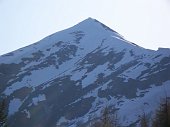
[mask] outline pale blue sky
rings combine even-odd
[[[68,28],[89,17],[95,18],[96,19],[123,35],[126,39],[146,48],[152,49],[156,49],[159,47],[170,47],[170,0],[0,0],[0,55],[33,43],[55,32]]]

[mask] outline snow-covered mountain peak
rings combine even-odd
[[[116,110],[122,121],[122,125],[127,127],[138,122],[138,116],[141,114],[139,110],[144,104],[148,105],[146,114],[150,114],[154,109],[154,103],[160,98],[156,98],[155,95],[161,95],[163,86],[166,86],[167,90],[170,90],[170,78],[169,74],[170,68],[170,49],[159,49],[158,51],[148,50],[136,45],[135,44],[124,39],[121,35],[95,19],[89,18],[66,30],[57,32],[33,44],[2,56],[0,56],[0,80],[1,86],[0,93],[5,95],[7,98],[10,123],[9,127],[18,127],[22,126],[27,127],[35,127],[39,126],[44,127],[50,126],[51,127],[56,126],[79,127],[83,124],[87,124],[95,119],[100,117],[104,106],[112,107],[114,111]]]
[[[70,29],[68,29],[72,31],[76,31],[80,30],[88,33],[95,33],[95,32],[99,34],[101,33],[103,34],[114,35],[120,38],[124,38],[122,36],[115,31],[111,29],[102,23],[95,19],[91,18],[88,18],[79,23],[74,26]]]
[[[44,38],[36,43],[26,47],[27,48],[22,48],[11,53],[14,54],[16,54],[16,58],[15,56],[14,58],[12,54],[10,60],[5,59],[1,57],[0,56],[0,61],[10,61],[14,59],[15,59],[16,62],[18,60],[17,56],[18,57],[28,54],[29,56],[29,54],[38,50],[46,50],[47,47],[50,48],[56,43],[61,41],[69,43],[74,43],[78,44],[81,49],[82,47],[86,50],[90,49],[93,50],[103,43],[107,44],[105,46],[105,47],[111,45],[109,46],[114,45],[115,48],[122,50],[129,45],[131,48],[128,49],[130,50],[136,45],[133,45],[127,41],[119,34],[115,31],[111,29],[102,23],[95,19],[91,18],[88,18],[70,28],[57,32],[51,35]],[[10,55],[7,54],[7,56],[11,56]]]

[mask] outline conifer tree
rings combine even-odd
[[[149,127],[147,118],[145,112],[144,112],[140,119],[140,126],[143,127]]]
[[[109,111],[108,107],[107,106],[104,110],[103,114],[100,120],[100,121],[95,122],[91,127],[118,127],[119,125],[118,121],[117,114],[111,114]]]
[[[164,101],[162,101],[162,102],[159,107],[159,108],[156,112],[155,118],[152,123],[152,127],[170,127],[170,102],[168,98],[166,97]]]
[[[102,122],[103,126],[101,127],[112,127],[111,118],[110,120],[109,111],[107,107],[106,107],[103,114]]]
[[[7,127],[7,116],[5,110],[6,108],[5,99],[2,99],[0,103],[0,127]]]

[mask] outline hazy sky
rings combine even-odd
[[[170,47],[170,0],[0,0],[0,55],[33,43],[51,34],[60,30],[68,28],[89,17],[95,18],[96,19],[123,35],[126,39],[146,48],[152,49],[156,49],[159,47]]]

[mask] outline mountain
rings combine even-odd
[[[33,44],[4,55],[0,56],[0,88],[1,97],[6,95],[8,105],[9,127],[54,127],[58,126],[63,127],[79,127],[86,126],[92,121],[99,118],[101,115],[103,110],[106,106],[117,113],[122,125],[127,127],[133,125],[138,126],[139,121],[139,117],[144,111],[148,116],[152,116],[159,103],[160,99],[166,95],[170,96],[170,73],[170,49],[160,48],[156,51],[143,48],[133,43],[126,40],[120,34],[94,19],[89,18],[70,28],[53,34]]]

